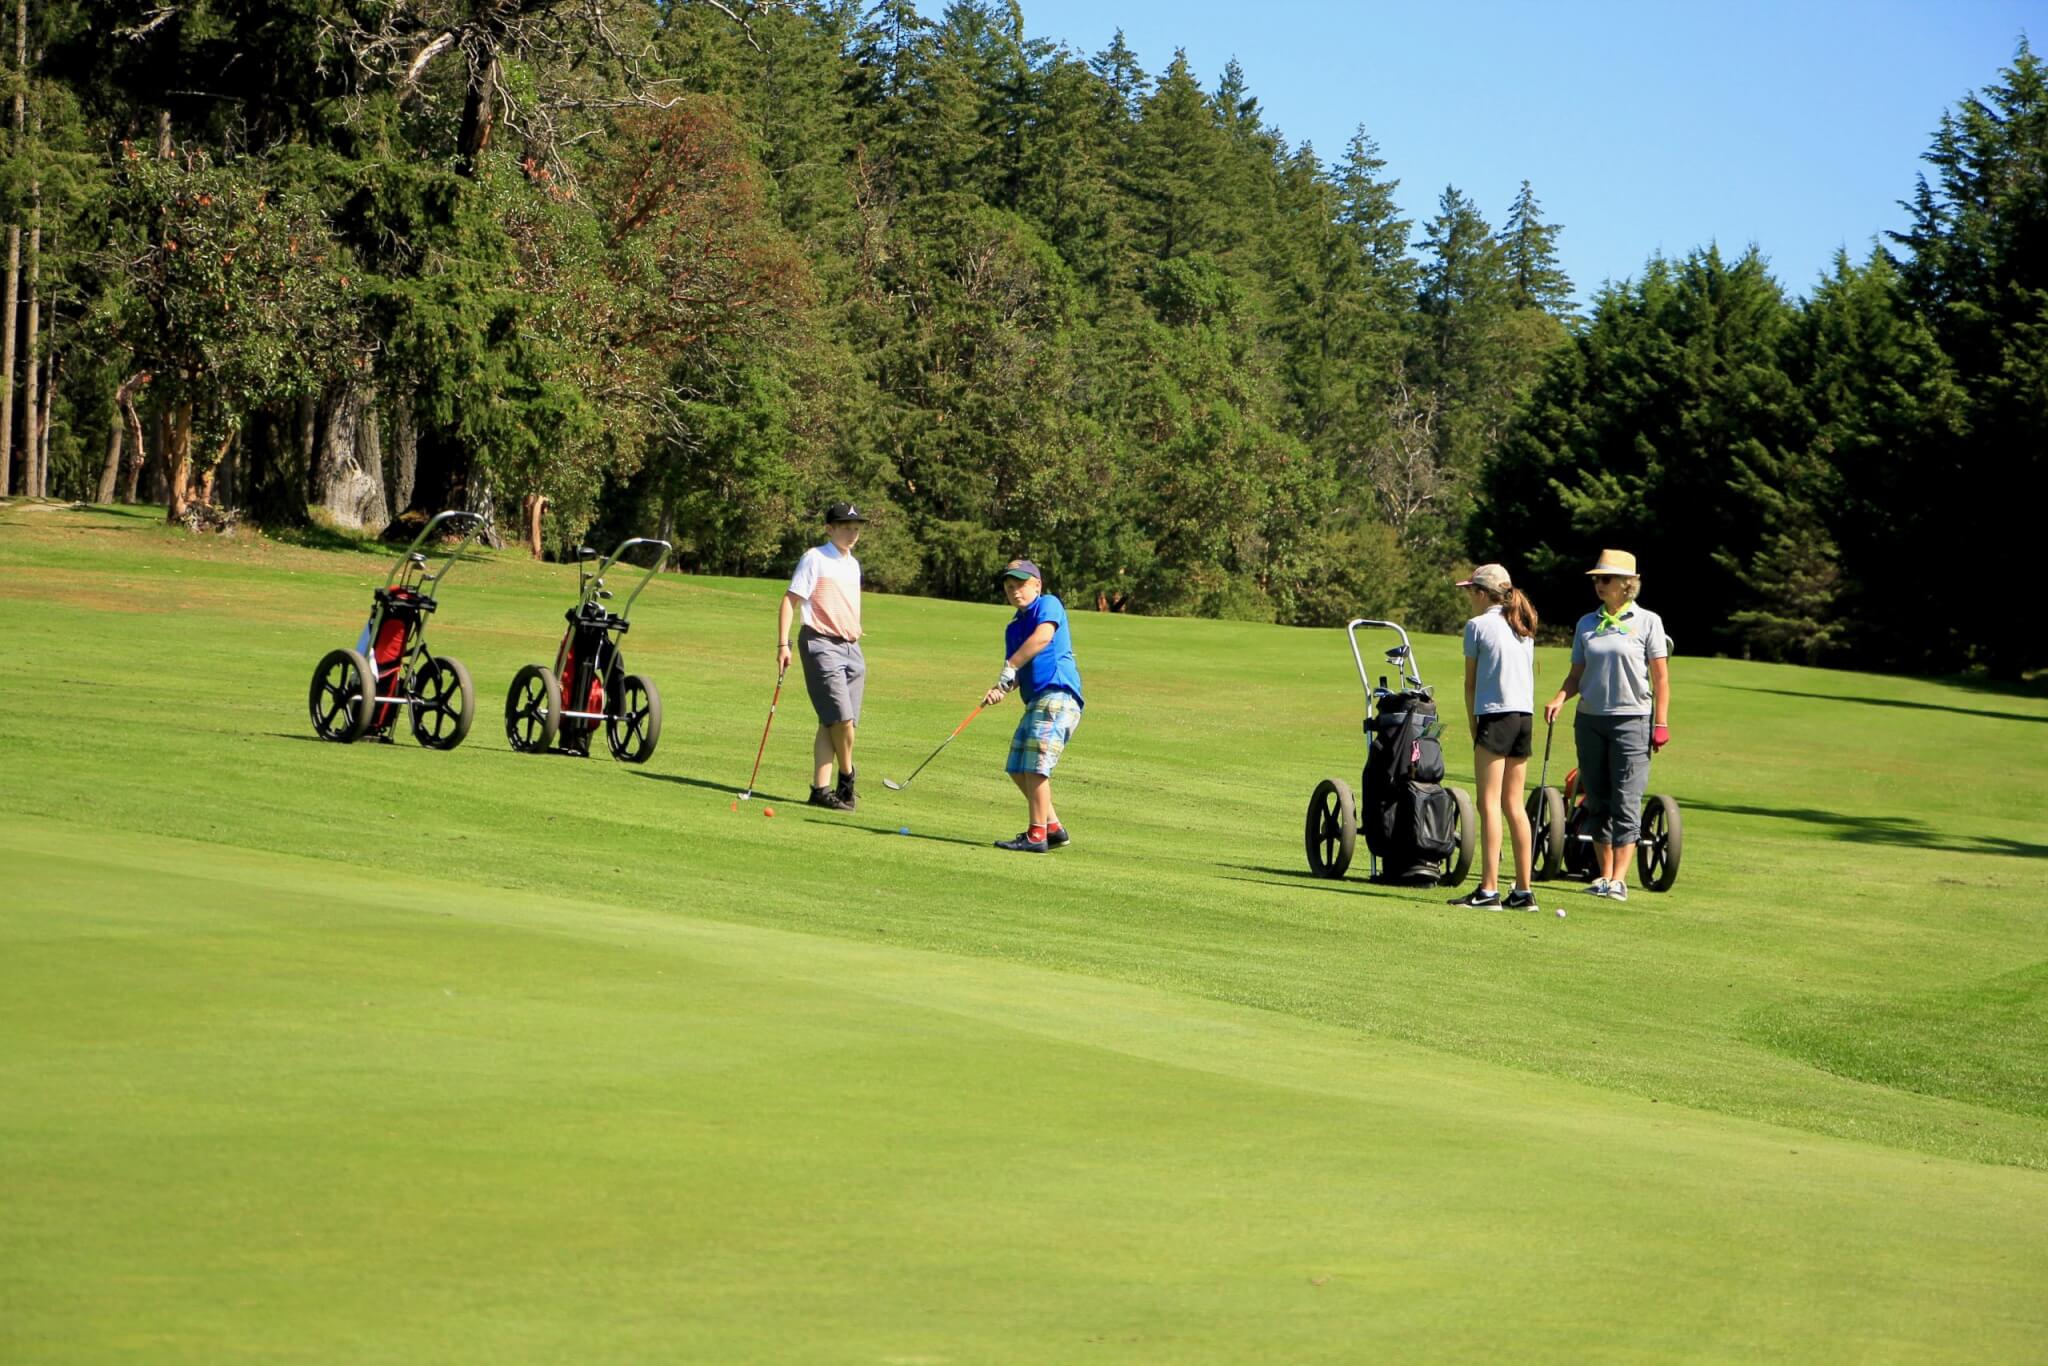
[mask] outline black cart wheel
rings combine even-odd
[[[1597,876],[1596,856],[1590,830],[1592,820],[1585,805],[1582,801],[1570,809],[1566,819],[1563,864],[1567,876],[1589,882]]]
[[[1527,801],[1527,813],[1531,829],[1532,876],[1538,880],[1547,880],[1557,877],[1563,868],[1563,855],[1566,832],[1565,808],[1562,794],[1557,788],[1544,786],[1531,793]]]
[[[1452,796],[1456,813],[1456,842],[1452,855],[1440,880],[1440,885],[1454,887],[1462,883],[1469,871],[1474,860],[1479,834],[1479,825],[1475,805],[1463,788],[1446,788]]]
[[[560,687],[551,670],[544,665],[527,665],[516,674],[508,691],[505,707],[506,734],[512,748],[519,753],[542,753],[553,743],[561,722],[562,705]]]
[[[1305,825],[1305,848],[1309,870],[1314,876],[1335,879],[1343,877],[1353,858],[1357,831],[1356,809],[1350,787],[1340,779],[1325,779],[1315,788],[1307,809]]]
[[[414,687],[410,702],[410,720],[415,737],[423,746],[439,750],[453,750],[466,737],[474,718],[474,689],[466,668],[453,658],[423,656],[421,665],[414,676]]]
[[[1678,803],[1668,795],[1652,795],[1647,798],[1642,817],[1636,853],[1639,884],[1648,890],[1660,893],[1668,890],[1674,883],[1678,872],[1682,847],[1682,825]]]
[[[321,738],[340,743],[352,743],[366,733],[375,709],[374,668],[365,657],[353,649],[335,649],[322,658],[314,671],[309,692],[309,709],[314,730]]]
[[[626,675],[611,690],[605,723],[608,742],[615,759],[631,763],[643,763],[653,754],[660,736],[662,713],[660,694],[652,682],[639,675]]]

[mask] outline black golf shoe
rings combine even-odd
[[[1059,848],[1068,845],[1071,841],[1071,837],[1065,827],[1054,830],[1048,830],[1046,841],[1048,848]]]
[[[837,783],[835,794],[845,809],[850,811],[857,810],[857,797],[855,787],[855,773],[849,770],[840,774]]]
[[[807,799],[808,805],[836,811],[847,811],[852,809],[833,789],[813,786]]]
[[[1514,890],[1509,893],[1504,903],[1505,908],[1511,910],[1534,912],[1540,910],[1533,890]]]
[[[1047,840],[1031,841],[1028,829],[1009,840],[999,840],[994,842],[994,847],[1006,850],[1039,854],[1047,853],[1051,846]]]
[[[1484,890],[1476,889],[1464,895],[1447,900],[1448,905],[1494,910],[1502,909],[1502,899],[1498,890]]]

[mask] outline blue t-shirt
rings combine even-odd
[[[1027,706],[1047,690],[1064,690],[1085,706],[1066,612],[1058,597],[1042,593],[1029,604],[1017,610],[1005,633],[1005,658],[1010,657],[1043,624],[1052,624],[1055,629],[1051,642],[1019,669],[1019,684]]]

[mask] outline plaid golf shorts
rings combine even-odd
[[[1081,703],[1066,691],[1052,690],[1041,694],[1028,705],[1014,733],[1005,772],[1051,774],[1080,721],[1082,710]]]

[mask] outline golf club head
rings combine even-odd
[[[904,790],[905,784],[899,783],[891,779],[883,778],[884,787],[890,790],[899,791]]]

